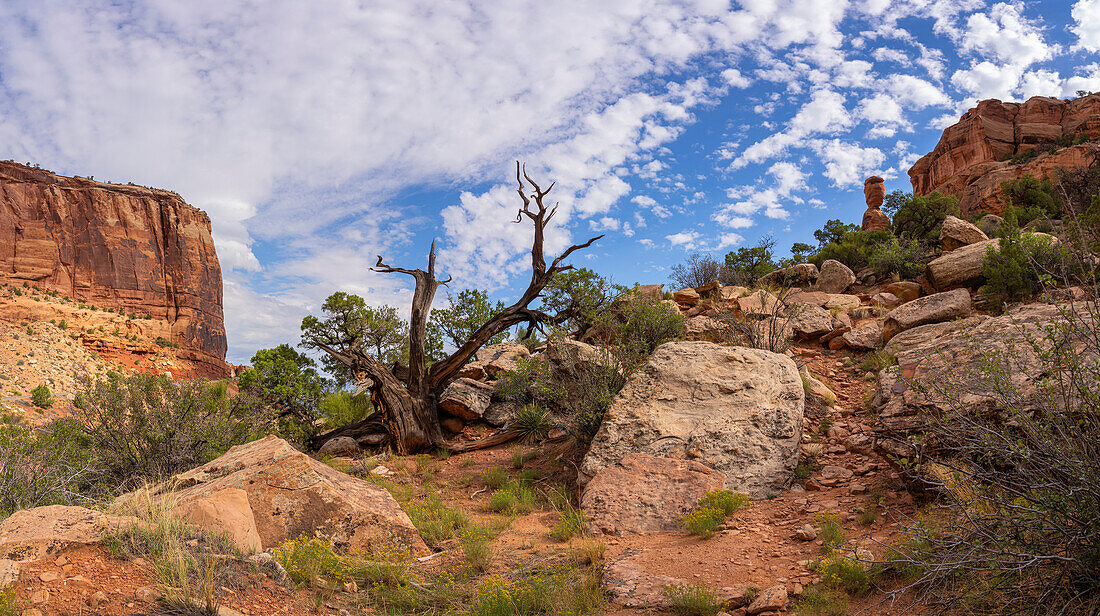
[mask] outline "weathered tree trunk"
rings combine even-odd
[[[399,454],[407,454],[445,445],[436,402],[443,390],[475,353],[494,336],[516,325],[527,323],[529,332],[546,323],[558,323],[569,317],[571,312],[552,316],[528,307],[556,274],[573,268],[561,263],[575,251],[589,246],[603,236],[596,236],[581,244],[571,246],[547,267],[543,251],[545,227],[556,212],[556,206],[548,208],[543,201],[554,185],[542,190],[516,162],[516,173],[519,195],[523,203],[515,222],[520,222],[525,216],[535,224],[531,251],[532,277],[528,287],[515,303],[496,314],[471,335],[467,341],[448,357],[427,368],[425,350],[427,321],[438,286],[447,284],[451,279],[440,281],[435,278],[435,244],[433,240],[429,254],[427,271],[396,268],[384,264],[381,255],[372,271],[407,274],[415,279],[409,333],[409,371],[403,383],[385,366],[359,349],[355,341],[345,350],[318,343],[318,347],[352,368],[357,373],[370,380],[371,399],[384,415],[386,427]],[[528,196],[524,180],[531,185],[533,193]],[[463,445],[462,449],[471,450],[478,447]],[[340,435],[353,435],[354,431]]]

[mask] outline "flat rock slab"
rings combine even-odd
[[[82,507],[52,505],[17,511],[0,524],[0,558],[18,562],[28,562],[59,554],[70,546],[99,543],[106,534],[123,530],[139,523],[137,519],[129,516],[115,516]]]
[[[644,454],[627,454],[619,464],[605,467],[587,484],[581,498],[581,504],[591,531],[604,534],[639,533],[675,530],[679,528],[681,516],[695,506],[707,492],[725,488],[725,475],[698,462],[656,457]]]

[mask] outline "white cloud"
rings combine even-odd
[[[687,249],[691,249],[697,247],[697,242],[702,235],[696,231],[683,231],[675,234],[667,235],[666,238],[673,247],[683,247]]]
[[[1051,59],[1058,50],[1058,45],[1048,45],[1041,30],[1022,15],[1022,6],[998,2],[988,13],[975,13],[966,20],[966,29],[962,32],[960,42],[962,51],[976,53],[988,58],[1025,67],[1037,62]]]
[[[836,187],[854,187],[862,184],[865,179],[871,175],[883,175],[879,168],[886,159],[885,153],[875,147],[863,147],[857,144],[845,142],[838,139],[816,140],[810,145],[823,159],[826,168],[824,175],[832,180]]]
[[[745,76],[737,69],[730,68],[722,71],[721,76],[725,83],[731,87],[741,89],[746,88],[753,83],[751,79]]]
[[[1100,0],[1079,0],[1072,6],[1071,15],[1076,24],[1070,30],[1079,38],[1073,48],[1093,52],[1100,52]]]
[[[854,121],[845,106],[844,96],[832,90],[823,89],[814,92],[809,100],[796,114],[788,124],[787,130],[768,137],[749,146],[731,164],[732,169],[742,168],[752,163],[758,163],[780,155],[789,147],[801,141],[807,136],[822,133],[834,133],[850,126]]]

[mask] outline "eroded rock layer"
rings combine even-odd
[[[168,322],[172,341],[180,346],[181,355],[196,363],[207,376],[222,376],[228,373],[222,302],[222,280],[208,216],[172,192],[133,185],[116,185],[63,176],[4,160],[0,165],[0,283],[31,283],[102,308],[117,308]]]
[[[1023,103],[1008,103],[993,99],[983,101],[963,115],[959,122],[947,128],[933,151],[918,160],[909,172],[914,194],[922,197],[934,191],[958,195],[963,215],[982,210],[996,214],[1004,213],[1005,205],[998,195],[1001,182],[1030,174],[1041,178],[1048,177],[1058,168],[1088,165],[1100,151],[1100,93],[1068,101],[1044,97],[1034,97]]]

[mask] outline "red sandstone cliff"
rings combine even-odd
[[[172,192],[131,185],[117,185],[61,176],[45,171],[6,161],[0,163],[0,283],[32,283],[102,308],[119,308],[168,322],[172,341],[180,345],[180,355],[196,364],[196,372],[210,376],[226,376],[229,372],[225,363],[226,339],[223,321],[221,274],[207,215]]]
[[[1056,168],[1088,165],[1100,151],[1100,93],[1068,101],[1036,96],[1023,103],[1006,103],[996,100],[985,100],[962,116],[958,123],[947,128],[933,151],[920,159],[909,171],[914,194],[922,197],[935,190],[959,196],[963,214],[981,210],[1001,214],[1005,207],[997,195],[1001,182],[1028,174],[1048,178]],[[1091,138],[1090,142],[1071,146],[1059,145],[1060,140],[1083,136]],[[1014,163],[1011,159],[1032,151],[1040,152],[1035,158]]]

